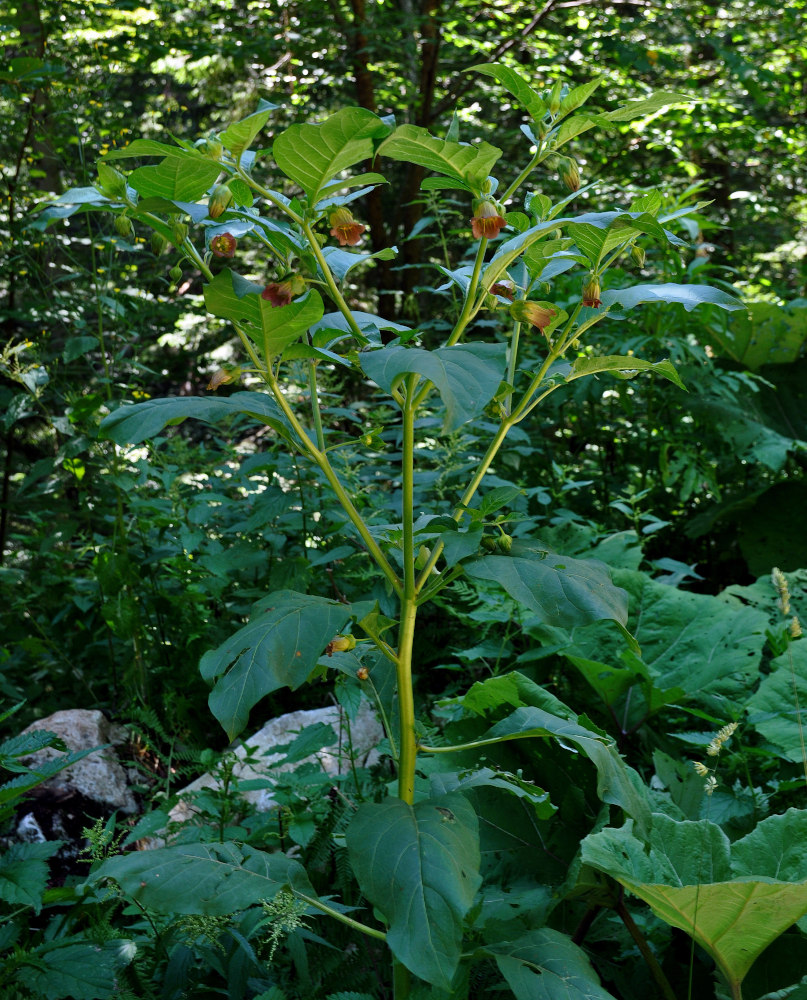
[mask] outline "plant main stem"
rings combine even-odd
[[[404,570],[403,589],[400,604],[401,611],[399,631],[397,666],[397,680],[399,704],[400,746],[398,781],[398,795],[405,802],[413,804],[416,748],[413,687],[412,682],[412,654],[417,608],[414,532],[414,426],[416,410],[412,400],[416,390],[417,376],[410,376],[407,387],[403,416],[402,477],[403,566]]]

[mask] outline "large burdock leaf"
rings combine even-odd
[[[622,760],[614,744],[609,740],[571,720],[556,716],[538,707],[529,706],[518,708],[510,715],[495,725],[479,741],[499,742],[529,738],[553,738],[566,748],[571,744],[586,755],[595,765],[598,777],[597,790],[601,801],[617,805],[633,818],[642,831],[649,829],[650,813],[645,797],[640,790],[641,782]]]
[[[554,929],[544,927],[533,930],[514,941],[504,942],[485,947],[484,951],[492,954],[517,1000],[613,1000],[613,996],[603,988],[585,953],[566,935]]]
[[[217,648],[204,654],[200,663],[200,671],[206,680],[216,682],[209,698],[209,707],[232,740],[246,727],[251,708],[264,696],[284,686],[295,689],[305,682],[327,645],[349,620],[352,607],[336,601],[286,590],[273,593],[255,605],[250,622]]]
[[[477,817],[464,796],[454,793],[419,802],[413,806],[394,798],[361,806],[348,826],[347,843],[353,868],[363,893],[388,921],[387,942],[396,958],[421,979],[448,990],[461,958],[463,922],[480,883]]]
[[[581,560],[563,556],[541,546],[537,541],[514,541],[508,555],[489,555],[466,562],[463,566],[470,577],[498,583],[509,595],[539,616],[543,623],[566,628],[590,624],[605,619],[613,619],[623,627],[627,621],[627,593],[612,584],[607,565],[594,560]]]
[[[759,688],[748,701],[749,722],[789,760],[801,764],[804,757],[803,740],[807,724],[807,643],[803,640],[792,644],[786,652],[771,662],[772,672],[764,678]],[[796,697],[801,710],[796,710]]]
[[[261,296],[262,287],[246,280],[228,269],[223,269],[204,289],[205,303],[209,311],[214,315],[246,326],[251,336],[262,346],[265,359],[270,360],[280,353],[323,317],[324,309],[321,297],[316,290],[310,290],[304,298],[296,299],[286,306],[275,307]]]
[[[361,362],[365,373],[383,389],[389,393],[407,374],[414,373],[429,379],[436,387],[446,406],[445,430],[450,432],[480,414],[498,389],[503,377],[506,364],[506,344],[462,344],[430,351],[419,348],[392,347],[362,355]]]
[[[343,108],[319,124],[294,124],[276,138],[273,147],[274,158],[283,172],[303,189],[312,204],[316,202],[320,193],[339,173],[356,164],[373,157],[374,141],[387,135],[391,129],[377,116],[364,108]]]
[[[619,830],[608,829],[587,837],[582,846],[583,862],[611,876],[650,905],[658,917],[690,934],[714,959],[737,996],[742,979],[763,950],[807,911],[807,811],[792,810],[762,821],[753,832],[732,845],[719,827],[707,821],[678,822],[660,814],[654,814],[649,849],[633,836],[631,821]]]
[[[109,859],[93,874],[88,884],[93,885],[104,879],[112,879],[120,885],[126,896],[159,913],[184,914],[225,915],[272,898],[284,887],[295,888],[307,895],[316,896],[302,866],[282,853],[265,853],[248,846],[226,841],[222,843],[194,843],[170,846],[149,851],[132,852]]]
[[[283,434],[289,434],[285,418],[274,400],[266,394],[257,392],[239,392],[227,397],[173,397],[150,400],[132,405],[124,405],[105,417],[101,424],[101,435],[120,444],[137,444],[160,433],[166,426],[178,424],[188,418],[214,423],[218,420],[241,413],[249,415]]]
[[[691,311],[697,306],[703,304],[715,305],[727,311],[745,309],[745,305],[737,298],[719,289],[704,285],[689,284],[662,283],[637,285],[626,288],[612,289],[603,292],[602,297],[603,306],[618,304],[624,309],[631,309],[640,304],[650,302],[681,303],[687,311]]]

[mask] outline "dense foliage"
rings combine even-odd
[[[795,996],[804,992],[806,766],[800,709],[807,695],[807,656],[797,634],[807,586],[807,546],[795,529],[804,506],[806,300],[804,3],[567,4],[398,2],[43,3],[11,5],[0,17],[3,205],[0,216],[2,462],[0,490],[2,769],[16,776],[0,789],[0,819],[9,830],[19,801],[72,757],[32,774],[25,755],[59,742],[43,732],[16,737],[26,723],[73,704],[98,708],[129,727],[145,816],[133,831],[88,819],[87,876],[52,884],[53,843],[8,845],[0,856],[0,987],[15,1000],[116,997],[349,998]],[[381,764],[326,779],[313,767],[269,777],[279,808],[265,815],[242,807],[227,742],[286,709],[323,704],[330,689],[350,720],[368,699],[386,720]],[[165,827],[177,783],[213,768],[220,791],[198,798],[199,815],[159,851],[127,850]],[[283,752],[298,762],[330,735],[306,731]]]

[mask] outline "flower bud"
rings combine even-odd
[[[172,227],[172,242],[174,246],[179,247],[188,236],[188,224],[181,222],[175,222]]]
[[[363,682],[369,680],[369,670],[365,667],[360,667],[356,672],[356,676],[359,680]]]
[[[558,312],[550,304],[531,301],[517,300],[510,305],[509,309],[511,316],[517,321],[537,327],[543,334]]]
[[[208,214],[211,218],[215,219],[221,216],[232,200],[232,192],[227,184],[219,184],[214,188],[212,193],[208,202]]]
[[[213,237],[210,242],[210,250],[215,256],[227,258],[233,257],[235,253],[237,242],[231,233],[223,233]]]
[[[194,144],[197,149],[210,159],[217,160],[221,159],[224,149],[223,145],[216,135],[211,136],[197,140]]]
[[[169,276],[174,283],[177,283],[181,279],[182,275],[182,271],[181,267],[177,263],[169,272]]]
[[[134,231],[132,223],[128,216],[124,215],[120,215],[115,217],[114,225],[119,236],[126,238],[130,238],[134,236]]]
[[[580,189],[580,175],[578,167],[575,161],[568,157],[562,157],[558,164],[558,174],[562,182],[569,192],[575,192]]]
[[[490,293],[495,296],[500,296],[513,302],[514,294],[514,288],[512,282],[495,282],[490,289]]]
[[[475,205],[475,215],[470,221],[474,239],[487,239],[496,237],[501,229],[507,225],[506,220],[500,215],[497,206],[491,201],[486,199]]]
[[[152,251],[155,255],[159,255],[162,252],[166,245],[166,240],[158,231],[153,231],[150,239],[150,243]]]
[[[338,239],[340,246],[356,246],[360,241],[366,227],[356,222],[350,210],[343,206],[338,208],[328,216],[331,227],[330,235]]]
[[[484,535],[481,540],[481,544],[482,548],[489,552],[497,552],[498,547],[496,539],[489,535]]]
[[[602,304],[600,297],[601,289],[597,276],[592,274],[584,285],[582,292],[582,305],[588,307],[599,308]]]
[[[640,268],[644,267],[646,257],[645,250],[641,247],[635,244],[631,249],[631,256],[634,261]]]
[[[551,92],[549,100],[549,113],[554,116],[557,115],[561,104],[561,93],[562,85],[561,81],[556,81]]]
[[[511,550],[513,541],[512,536],[505,534],[501,534],[497,540],[497,546],[500,551],[505,554],[509,554]]]

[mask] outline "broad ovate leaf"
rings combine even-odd
[[[468,71],[491,77],[499,82],[522,106],[534,120],[542,119],[547,110],[547,103],[532,87],[522,75],[510,67],[499,63],[491,63],[473,66]]]
[[[205,653],[199,665],[204,679],[215,684],[209,698],[210,709],[232,740],[245,728],[251,708],[262,698],[281,687],[297,688],[307,680],[331,639],[344,628],[351,615],[351,607],[334,600],[285,590],[276,592],[255,605],[250,621],[216,649]]]
[[[385,391],[390,392],[408,374],[416,374],[429,380],[435,385],[446,407],[445,430],[452,431],[480,414],[499,388],[506,366],[506,346],[502,344],[462,344],[430,351],[419,348],[392,347],[361,355],[361,362],[365,373]]]
[[[188,418],[197,419],[211,423],[240,414],[247,414],[285,435],[288,431],[285,418],[274,400],[266,394],[258,392],[239,392],[227,397],[173,397],[149,400],[131,405],[122,405],[101,422],[101,436],[112,440],[119,444],[136,444],[155,436],[167,426],[178,424]]]
[[[600,357],[577,357],[573,363],[571,373],[566,377],[566,381],[570,381],[593,374],[607,373],[621,379],[630,379],[642,372],[651,372],[661,375],[682,389],[686,388],[672,363],[667,359],[657,362],[651,362],[633,357],[609,356]]]
[[[276,307],[261,296],[262,287],[246,280],[228,269],[223,269],[204,288],[205,303],[211,314],[244,326],[263,349],[265,358],[270,361],[323,317],[324,309],[321,297],[316,290],[310,290],[303,298],[297,299],[284,306]]]
[[[595,560],[582,560],[560,555],[534,541],[516,540],[507,555],[486,555],[465,563],[464,568],[471,578],[496,582],[512,597],[540,617],[541,621],[549,625],[571,628],[611,618],[624,626],[627,621],[627,593],[612,584],[607,566]]]
[[[319,124],[297,124],[290,127],[276,138],[273,147],[274,158],[283,172],[303,189],[313,205],[318,199],[321,191],[340,173],[360,162],[372,158],[375,142],[389,133],[389,127],[377,116],[364,108],[343,108]]]
[[[192,843],[170,846],[149,851],[136,851],[110,858],[91,876],[90,885],[106,879],[113,879],[127,896],[153,911],[172,915],[181,914],[225,915],[273,898],[284,887],[296,888],[307,895],[316,896],[300,863],[289,858],[281,852],[268,853],[230,841],[223,843]]]
[[[477,816],[466,799],[461,794],[453,793],[410,804],[393,797],[378,803],[366,803],[358,808],[346,832],[351,863],[363,893],[388,921],[387,942],[395,957],[419,978],[448,991],[462,955],[463,922],[481,882]]]
[[[495,164],[502,154],[501,150],[485,142],[474,145],[464,144],[440,139],[430,134],[426,129],[412,125],[401,125],[380,145],[379,154],[393,159],[416,164],[430,170],[467,184],[473,188],[479,187],[491,172]]]
[[[662,284],[645,284],[616,289],[610,289],[602,293],[603,305],[608,306],[617,304],[624,309],[631,309],[640,304],[652,302],[681,303],[687,311],[692,311],[696,306],[704,304],[714,305],[727,311],[745,309],[744,304],[737,298],[719,289],[704,285],[692,284],[660,283]]]
[[[172,201],[195,202],[205,194],[220,174],[221,168],[219,164],[201,157],[197,154],[178,149],[158,164],[139,167],[130,174],[127,180],[130,186],[143,197],[158,197]]]

